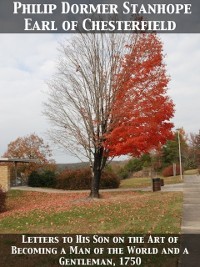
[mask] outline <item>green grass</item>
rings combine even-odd
[[[198,174],[198,170],[196,169],[191,169],[193,170],[188,170],[184,171],[184,175],[193,175]]]
[[[152,186],[152,179],[150,178],[129,178],[127,179],[121,180],[120,187],[121,188],[141,188],[145,187]],[[165,180],[164,181],[165,184],[172,184],[180,183],[184,182],[182,181],[180,176],[174,176],[176,177],[171,176],[173,177],[164,177],[166,178],[160,177]]]
[[[130,178],[122,180],[121,179],[120,188],[135,188],[146,187],[151,186],[151,182],[152,183],[150,178]]]
[[[8,190],[7,197],[10,198],[14,199],[19,197],[23,197],[24,193],[24,191],[20,190],[10,190],[9,192]]]

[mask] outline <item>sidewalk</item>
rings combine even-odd
[[[184,188],[183,192],[184,192],[183,212],[182,225],[181,229],[183,234],[200,234],[200,176],[196,175],[191,175],[189,176],[185,176],[184,179]]]
[[[18,187],[14,187],[10,188],[13,190],[32,191],[42,192],[51,193],[77,193],[88,192],[91,190],[64,190],[60,189],[44,188],[33,187],[23,186],[19,186]],[[100,192],[117,192],[136,191],[152,191],[152,185],[151,187],[149,186],[150,187],[140,188],[126,188],[108,189],[101,189]],[[161,191],[166,192],[170,192],[183,191],[184,184],[182,183],[178,183],[180,184],[171,184],[161,187]]]
[[[190,255],[185,254],[181,256],[180,263],[179,267],[196,267],[200,266],[200,176],[196,175],[189,175],[184,177],[184,187],[183,194],[184,192],[183,212],[181,232],[182,232],[182,240],[181,245],[182,249],[187,248]]]

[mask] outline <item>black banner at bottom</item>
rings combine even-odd
[[[88,235],[76,234],[70,235],[66,234],[60,235],[33,235],[27,234],[17,235],[5,234],[0,236],[0,266],[9,267],[25,267],[46,266],[50,267],[69,266],[142,266],[150,267],[157,266],[166,267],[171,266],[188,267],[197,267],[200,261],[200,235],[134,235],[130,234],[124,235],[104,235],[98,234]]]

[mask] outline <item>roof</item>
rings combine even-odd
[[[17,158],[0,158],[0,162],[12,162],[27,163],[32,163],[30,162],[34,163],[32,162],[37,163],[38,163],[38,160],[37,159],[33,159],[25,158],[27,159],[23,158],[25,159]]]

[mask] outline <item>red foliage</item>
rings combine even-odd
[[[5,152],[3,156],[9,158],[36,159],[38,163],[32,163],[18,164],[18,170],[19,174],[21,172],[25,174],[25,176],[28,176],[32,171],[36,170],[40,167],[45,168],[43,169],[54,170],[55,168],[55,162],[51,159],[49,158],[52,156],[51,151],[49,145],[44,143],[44,140],[35,134],[31,134],[23,137],[19,137],[15,140],[9,143],[7,151]]]
[[[109,133],[104,136],[106,140],[104,144],[108,152],[109,156],[117,156],[125,154],[139,155],[150,150],[150,149],[155,148],[160,144],[164,144],[167,139],[171,138],[171,129],[174,125],[168,121],[173,117],[174,110],[174,106],[171,99],[166,94],[167,87],[169,79],[166,74],[165,66],[163,62],[162,47],[162,43],[156,34],[139,34],[135,43],[129,47],[131,52],[127,54],[122,64],[122,71],[116,78],[115,84],[117,92],[112,110],[112,121]]]

